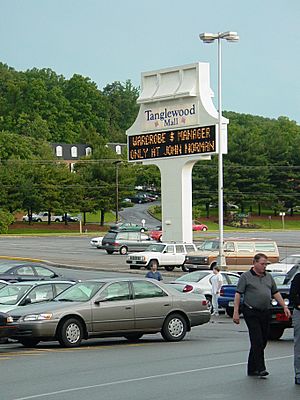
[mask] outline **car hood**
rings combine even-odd
[[[60,302],[56,301],[43,302],[45,303],[26,305],[28,306],[18,307],[13,309],[8,313],[12,316],[22,316],[30,314],[51,313],[60,313],[66,310],[72,309],[71,310],[76,313],[76,307],[82,305],[84,302],[69,302],[65,301]]]
[[[199,250],[192,252],[188,253],[188,256],[191,257],[207,257],[213,255],[217,255],[219,254],[219,250],[213,250],[215,251],[207,250]]]
[[[163,254],[160,252],[150,252],[144,251],[142,252],[130,253],[128,257],[135,256],[140,256],[138,257],[145,256],[149,257],[154,256],[158,254]]]
[[[4,305],[0,304],[0,312],[2,312],[6,313],[11,310],[16,308],[19,306],[11,305]]]

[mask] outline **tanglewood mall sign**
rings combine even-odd
[[[129,160],[132,161],[180,156],[199,154],[212,153],[216,151],[216,143],[215,139],[216,133],[215,125],[198,127],[182,129],[176,129],[143,134],[130,136],[128,138],[128,144]]]

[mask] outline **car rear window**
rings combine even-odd
[[[104,238],[107,239],[115,239],[115,238],[117,235],[117,233],[115,232],[108,232],[105,236]]]

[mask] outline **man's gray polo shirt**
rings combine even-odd
[[[237,292],[244,296],[244,304],[259,310],[265,310],[271,307],[270,301],[273,295],[278,292],[276,284],[271,274],[267,273],[267,272],[262,276],[257,275],[252,268],[246,272],[241,275],[237,287]]]

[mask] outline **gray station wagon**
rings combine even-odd
[[[102,244],[97,248],[104,249],[109,254],[113,254],[114,252],[118,252],[123,255],[125,255],[129,252],[134,251],[143,251],[151,244],[152,240],[147,234],[141,232],[127,231],[117,231],[111,230],[103,237]]]

